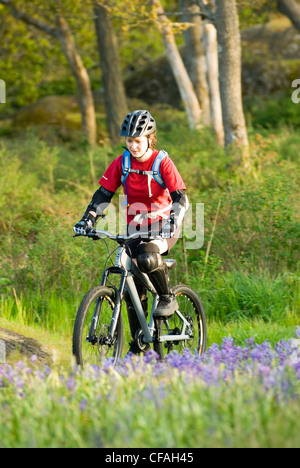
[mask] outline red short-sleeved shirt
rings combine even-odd
[[[126,190],[128,206],[127,213],[127,222],[132,225],[139,224],[134,221],[135,216],[139,213],[152,213],[153,217],[144,220],[141,226],[145,226],[157,221],[166,215],[167,217],[170,212],[170,206],[172,202],[170,195],[173,191],[186,189],[183,181],[175,165],[171,159],[166,156],[162,161],[160,167],[160,173],[167,189],[165,189],[153,179],[144,174],[130,173],[126,179]],[[115,192],[121,184],[122,168],[122,154],[113,161],[100,179],[99,184],[108,190]],[[159,152],[154,150],[152,156],[145,162],[140,162],[131,156],[131,168],[146,171],[151,171],[155,159]],[[162,216],[155,216],[155,212],[166,209]]]

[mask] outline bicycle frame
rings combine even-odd
[[[111,322],[105,344],[112,345],[118,321],[124,292],[126,286],[135,309],[140,323],[143,334],[143,343],[153,343],[155,330],[153,314],[158,304],[159,297],[153,285],[146,274],[140,271],[134,262],[126,252],[126,247],[123,242],[118,248],[115,260],[114,266],[105,269],[102,276],[101,286],[106,286],[108,278],[110,274],[117,274],[121,275],[119,289],[115,288],[116,298]],[[142,305],[133,277],[137,277],[153,295],[153,302],[150,316],[149,325],[148,324],[143,309]],[[185,332],[190,329],[190,324],[181,313],[177,309],[176,313],[182,321],[183,325],[181,334],[160,336],[155,338],[160,342],[188,340],[192,337]],[[95,335],[98,319],[98,302],[95,308],[89,335],[89,341]],[[118,236],[113,236],[109,233],[105,231],[92,231],[91,237],[96,235],[100,238],[106,236],[118,241]],[[165,321],[168,330],[171,331],[166,320]],[[130,235],[127,239],[132,238]]]
[[[146,319],[133,277],[134,274],[147,288],[154,295],[154,299],[152,309],[157,306],[158,297],[154,288],[147,276],[140,271],[126,252],[124,244],[118,247],[114,266],[104,270],[101,285],[105,286],[107,282],[108,276],[112,273],[121,275],[120,285],[118,290],[117,299],[109,332],[109,338],[114,336],[115,331],[119,315],[124,290],[126,284],[131,299],[136,311],[144,336],[144,341],[147,343],[152,343],[154,330],[153,315],[152,310],[149,326]]]

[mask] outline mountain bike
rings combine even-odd
[[[126,242],[141,235],[137,232],[128,236],[114,235],[107,231],[93,230],[86,235],[94,240],[109,238],[117,242],[119,246],[112,252],[116,254],[114,264],[103,271],[101,285],[95,287],[86,294],[79,307],[74,325],[73,338],[73,354],[78,365],[83,366],[87,364],[98,364],[110,357],[114,366],[122,356],[124,340],[124,327],[122,309],[125,287],[128,291],[136,312],[140,325],[134,337],[135,344],[140,352],[144,352],[151,344],[161,360],[175,348],[180,353],[185,347],[200,355],[206,350],[207,329],[204,310],[198,295],[189,287],[182,284],[175,286],[170,290],[176,297],[179,307],[170,318],[154,318],[153,315],[158,303],[158,295],[148,276],[141,272],[126,250]],[[134,277],[138,278],[146,287],[151,312],[147,320],[134,281]],[[166,258],[165,262],[169,269],[176,268],[176,260]],[[110,281],[111,275],[118,275],[118,287],[114,286]]]

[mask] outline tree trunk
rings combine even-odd
[[[177,47],[171,26],[168,18],[164,15],[164,11],[159,1],[160,0],[149,0],[150,5],[154,6],[158,16],[158,20],[161,26],[163,38],[167,54],[168,60],[178,86],[181,97],[182,98],[189,123],[191,129],[198,129],[202,126],[201,121],[202,117],[202,113],[197,96],[196,95],[194,89],[183,62]]]
[[[67,59],[73,75],[76,81],[78,91],[80,108],[81,110],[83,130],[90,145],[95,147],[97,138],[96,127],[96,123],[94,103],[89,76],[76,49],[69,26],[65,19],[59,15],[57,22],[59,34],[59,38],[62,49]]]
[[[243,156],[247,156],[248,140],[243,109],[242,100],[241,71],[241,43],[239,27],[239,22],[236,3],[236,0],[216,0],[216,22],[219,50],[219,77],[223,119],[225,135],[225,146],[233,145],[243,147]],[[247,165],[246,160],[243,164]]]
[[[277,4],[280,12],[282,13],[289,18],[295,28],[299,31],[300,31],[300,7],[298,3],[294,0],[277,0]]]
[[[95,3],[94,7],[95,19],[95,25],[98,41],[98,46],[100,58],[100,63],[102,74],[102,81],[104,89],[107,123],[110,136],[113,143],[118,143],[120,139],[120,132],[121,124],[128,112],[126,97],[122,76],[118,51],[117,39],[112,22],[105,7]]]
[[[220,95],[219,76],[218,53],[217,33],[214,25],[206,23],[203,26],[204,43],[206,52],[207,70],[208,81],[210,96],[210,101],[211,123],[217,142],[222,146],[224,146],[224,131],[222,113],[221,99]]]
[[[209,92],[207,80],[207,69],[204,46],[201,39],[202,35],[202,21],[200,15],[200,8],[196,5],[190,5],[188,0],[179,0],[179,6],[182,13],[182,22],[192,23],[192,26],[184,31],[184,35],[187,61],[187,69],[202,110],[202,118],[203,124],[207,126],[211,124],[210,103]]]

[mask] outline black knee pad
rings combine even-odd
[[[142,272],[146,273],[150,273],[158,269],[162,262],[162,260],[158,246],[150,242],[148,243],[143,243],[138,246],[137,253],[137,262],[139,267]]]

